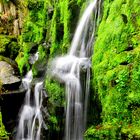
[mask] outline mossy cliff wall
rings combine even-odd
[[[95,89],[94,94],[98,94],[101,103],[102,111],[100,115],[102,121],[96,126],[92,126],[86,133],[87,139],[91,139],[95,138],[100,139],[140,139],[140,62],[140,4],[140,0],[104,0],[103,5],[103,17],[98,30],[97,37],[94,48],[94,54],[92,58],[92,67],[93,77],[92,86]]]

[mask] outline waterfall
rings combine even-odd
[[[86,9],[79,23],[74,36],[71,46],[70,51],[70,55],[75,55],[75,53],[77,52],[77,48],[79,45],[81,40],[81,38],[83,43],[85,42],[87,32],[90,19],[91,14],[97,3],[97,0],[95,0],[90,4],[89,5]],[[81,46],[81,50],[84,54],[85,50],[83,50],[83,45],[85,49],[86,46],[84,45],[86,44],[82,44]],[[86,56],[81,56],[84,57]],[[83,34],[83,38],[82,36]]]
[[[52,62],[51,67],[51,71],[52,77],[56,78],[56,79],[65,84],[66,92],[66,110],[65,131],[65,140],[83,140],[83,134],[86,127],[88,101],[90,82],[90,69],[91,63],[90,58],[92,54],[92,46],[93,46],[95,30],[97,15],[100,11],[101,10],[96,8],[100,5],[101,0],[100,1],[98,5],[98,0],[94,0],[94,1],[90,3],[88,7],[86,9],[79,23],[77,28],[72,42],[71,47],[67,55],[60,57],[55,58]],[[94,21],[92,18],[92,13],[94,10]],[[83,77],[80,75],[84,75]]]
[[[27,91],[26,92],[24,104],[21,110],[20,116],[19,118],[19,122],[17,130],[16,140],[40,140],[40,136],[41,130],[43,123],[43,119],[41,109],[43,97],[42,87],[43,89],[43,82],[39,82],[35,84],[34,93],[33,97],[31,97],[31,83],[33,79],[33,77],[32,70],[30,70],[22,81],[24,87]],[[38,56],[38,51],[33,57],[32,61],[34,64],[36,60],[37,62]]]

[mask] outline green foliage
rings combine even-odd
[[[93,71],[93,77],[94,77],[92,82],[101,101],[102,107],[101,120],[102,118],[101,128],[97,129],[93,127],[87,131],[87,138],[88,140],[88,135],[99,138],[103,136],[103,138],[111,139],[115,139],[119,136],[119,132],[126,137],[133,138],[137,137],[140,138],[140,134],[138,130],[140,125],[134,125],[139,123],[140,114],[134,112],[139,112],[140,98],[140,88],[139,84],[140,78],[140,74],[139,72],[140,66],[139,62],[140,58],[140,43],[139,41],[140,23],[137,17],[140,16],[140,10],[139,6],[140,2],[136,0],[132,1],[133,0],[111,0],[113,1],[104,0],[104,6],[103,17],[100,25],[98,31],[97,39],[95,44],[92,67]],[[109,130],[105,127],[109,125],[112,128]]]
[[[120,139],[120,132],[116,130],[118,130],[118,128],[121,129],[121,125],[119,124],[117,124],[113,126],[111,124],[107,124],[103,126],[101,126],[99,125],[95,127],[91,127],[86,131],[85,136],[85,140],[90,140],[94,139],[97,140],[101,139],[99,140],[105,140],[103,139],[107,140],[111,139],[112,140]]]
[[[10,42],[10,39],[5,36],[1,35],[0,38],[0,54],[1,54],[5,53],[6,49],[6,48]]]
[[[22,52],[21,50],[16,59],[16,61],[17,62],[21,75],[23,72],[23,68],[24,66],[27,67],[27,70],[31,69],[30,68],[28,61],[29,59],[29,53],[28,53],[30,49],[29,44],[27,43],[23,43],[22,48],[23,46],[22,50],[23,48]]]
[[[60,129],[58,124],[58,120],[56,116],[50,116],[49,119],[49,125],[48,126],[50,130],[51,128],[53,132],[55,129],[55,131],[59,131]]]
[[[64,106],[64,87],[57,82],[57,81],[49,79],[50,78],[47,78],[46,83],[46,88],[48,92],[49,97],[49,101],[52,105],[53,103],[53,107],[59,106],[61,106],[59,107]]]
[[[63,43],[62,49],[64,53],[65,51],[65,47],[68,47],[66,46],[69,42],[69,29],[70,15],[69,4],[69,0],[63,0],[65,1],[61,1],[60,4],[60,20],[63,24],[64,28]]]
[[[41,58],[41,60],[45,58],[46,55],[44,47],[40,45],[38,48],[38,50],[39,54],[42,54],[38,56],[40,57],[39,58],[40,60]]]
[[[6,131],[4,126],[2,122],[2,115],[0,111],[0,139],[3,140],[9,140],[8,133]]]
[[[84,0],[71,0],[71,2],[75,2],[74,1],[78,4],[77,5],[81,7],[85,2],[86,4],[86,1]]]
[[[43,32],[45,28],[46,16],[46,10],[45,6],[46,6],[44,1],[39,1],[41,0],[35,1],[29,0],[28,3],[28,7],[30,11],[29,10],[29,15],[26,19],[26,22],[24,24],[24,30],[22,34],[23,41],[26,42],[37,42],[37,43],[41,41],[43,38]]]
[[[56,12],[57,8],[55,8],[52,19],[51,24],[51,41],[52,45],[50,50],[50,54],[53,54],[54,51],[57,50],[56,39],[56,16],[57,10]]]
[[[8,57],[9,57],[14,60],[15,58],[18,54],[19,48],[18,44],[16,40],[13,36],[0,35],[0,55],[2,55]]]
[[[11,0],[1,0],[5,3],[7,3]]]
[[[46,89],[49,97],[48,102],[48,110],[50,115],[49,120],[49,124],[50,130],[53,132],[58,131],[62,128],[59,128],[63,126],[59,126],[59,121],[62,121],[62,118],[59,118],[57,109],[60,108],[64,108],[64,86],[59,84],[57,81],[53,80],[50,79],[49,76],[46,79]]]
[[[65,54],[69,47],[70,47],[71,35],[72,34],[74,33],[74,30],[77,24],[77,22],[79,15],[80,12],[79,12],[83,4],[85,8],[85,0],[84,2],[81,0],[61,0],[58,2],[52,2],[51,8],[53,9],[53,13],[52,17],[49,22],[50,25],[51,23],[51,26],[48,25],[48,32],[50,37],[48,37],[48,39],[51,43],[50,53],[52,58],[54,55],[61,54]],[[83,10],[83,8],[82,7],[81,14]]]
[[[14,60],[18,54],[18,52],[20,48],[18,44],[18,43],[13,41],[12,43],[11,41],[7,48],[7,52],[5,52],[9,55],[9,57]],[[9,52],[9,53],[9,54],[8,53]]]
[[[61,0],[60,2],[54,5],[54,10],[51,22],[51,26],[50,30],[51,34],[51,44],[52,42],[51,51],[50,49],[51,55],[53,55],[57,52],[61,54],[66,52],[68,48],[69,44],[70,33],[69,29],[70,15],[69,4],[69,0],[63,0],[63,1]]]
[[[53,124],[57,124],[57,120],[55,116],[51,116],[50,119],[50,120]]]
[[[29,55],[30,55],[29,53],[32,48],[32,44],[34,43],[39,44],[43,41],[41,40],[45,40],[46,34],[45,29],[46,31],[46,18],[47,12],[46,7],[47,2],[43,0],[38,0],[36,1],[30,0],[27,1],[27,6],[29,10],[28,16],[26,18],[24,24],[22,33],[20,37],[19,38],[19,43],[21,47],[18,57],[16,59],[21,75],[23,72],[23,68],[25,67],[28,71],[30,68],[30,67],[28,63]]]

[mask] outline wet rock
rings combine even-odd
[[[24,101],[26,91],[23,89],[21,89],[17,91],[10,91],[6,94],[2,94],[0,100],[1,111],[3,116],[3,122],[7,131],[11,133],[11,131],[12,133],[17,124],[18,118],[18,114],[20,111],[20,109]]]
[[[30,42],[32,43],[28,43],[28,46],[32,49],[30,49],[29,53],[33,54],[37,52],[38,48],[38,44],[36,43]]]
[[[5,61],[0,61],[0,79],[1,83],[5,90],[14,89],[18,89],[20,84],[21,84],[21,80],[16,76],[15,77],[15,72],[13,67],[8,63]]]

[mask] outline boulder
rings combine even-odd
[[[13,67],[11,66],[13,65],[11,65],[5,61],[0,61],[0,80],[1,84],[5,90],[11,90],[11,89],[13,90],[18,89],[20,84],[21,84],[21,80],[16,76],[15,77],[15,72]]]

